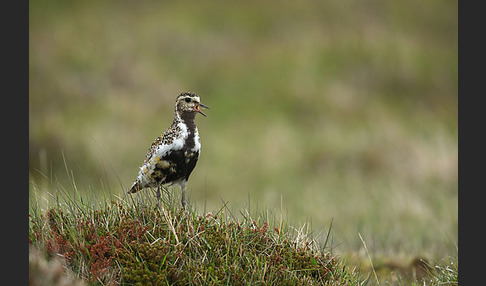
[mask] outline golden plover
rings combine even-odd
[[[176,98],[175,105],[175,114],[172,124],[167,131],[154,140],[148,151],[145,159],[141,167],[137,178],[131,187],[128,193],[135,193],[144,188],[153,188],[157,187],[157,198],[160,199],[160,189],[161,185],[170,184],[179,184],[182,191],[181,203],[183,208],[186,206],[185,193],[187,181],[199,158],[201,145],[198,131],[195,121],[196,112],[206,116],[199,107],[210,108],[201,103],[198,95],[191,92],[183,92]]]

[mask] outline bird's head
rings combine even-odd
[[[208,108],[209,110],[209,107],[205,105],[200,102],[200,98],[197,94],[190,92],[182,92],[176,99],[176,112],[183,113],[188,112],[193,113],[191,112],[196,112],[201,114],[206,117],[206,114],[201,111],[200,107]]]

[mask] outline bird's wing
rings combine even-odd
[[[182,147],[181,140],[184,135],[181,129],[181,126],[177,124],[173,124],[168,130],[154,140],[147,153],[143,165],[144,165],[150,161],[152,157],[157,156],[161,157],[172,150],[181,149]]]
[[[147,153],[145,160],[140,168],[139,175],[137,179],[139,181],[142,188],[156,185],[161,182],[165,181],[167,175],[174,166],[174,163],[168,157],[173,151],[177,151],[183,149],[184,139],[187,133],[181,125],[177,124],[173,124],[166,132],[157,138],[152,144]]]

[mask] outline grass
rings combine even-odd
[[[363,283],[357,272],[349,268],[338,258],[328,252],[325,245],[320,246],[303,231],[291,232],[286,222],[263,216],[252,218],[248,212],[243,214],[244,219],[238,221],[224,205],[217,213],[207,213],[204,217],[191,210],[184,212],[171,197],[162,200],[160,206],[150,192],[138,196],[102,202],[96,206],[78,199],[65,197],[54,206],[42,211],[37,201],[30,202],[29,241],[32,253],[50,260],[59,258],[71,274],[71,281],[77,278],[91,285],[280,285],[359,285]],[[39,265],[32,262],[30,268],[31,280],[45,279],[46,273],[37,273]]]
[[[69,192],[58,184],[49,195],[52,199],[47,204],[39,197],[31,199],[29,206],[29,278],[32,283],[44,283],[50,285],[365,285],[371,284],[416,285],[457,285],[458,277],[457,261],[453,258],[436,265],[417,258],[410,266],[388,265],[372,266],[369,270],[360,269],[343,257],[333,254],[331,237],[332,223],[325,236],[325,243],[321,244],[305,225],[299,228],[292,227],[283,217],[264,213],[252,217],[249,210],[240,211],[240,219],[231,212],[225,203],[217,212],[199,215],[195,209],[182,210],[179,206],[179,198],[168,189],[159,203],[150,191],[145,191],[133,196],[128,194],[123,198],[116,196],[112,199],[100,196],[86,200],[80,196],[73,182],[76,195],[72,197]],[[366,243],[359,234],[365,248]]]

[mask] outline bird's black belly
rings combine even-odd
[[[183,148],[183,149],[175,151],[170,152],[170,154],[166,154],[159,163],[157,163],[154,169],[154,173],[164,174],[162,176],[154,176],[158,183],[167,184],[175,181],[182,180],[187,181],[197,162],[199,155],[199,151],[193,151]]]

